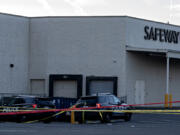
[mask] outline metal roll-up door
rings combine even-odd
[[[112,81],[91,81],[90,84],[90,90],[89,88],[90,92],[90,96],[91,94],[100,93],[113,93],[113,88],[114,82]]]
[[[77,81],[54,81],[54,97],[64,97],[77,98]]]

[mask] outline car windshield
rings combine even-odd
[[[106,103],[107,101],[106,96],[99,96],[98,101],[98,103]]]
[[[46,105],[50,104],[48,105],[53,105],[53,103],[52,99],[46,98],[38,98],[38,100],[37,100],[39,104],[48,104]]]
[[[14,99],[11,97],[2,97],[0,100],[0,105],[2,106],[6,105],[5,106],[10,104],[10,102]]]
[[[89,105],[96,105],[96,103],[107,103],[111,102],[110,98],[107,98],[110,96],[106,97],[108,96],[97,96],[99,97],[95,96],[91,96],[93,97],[83,97],[77,102],[79,103]],[[113,99],[112,103],[114,101],[112,96],[112,101]]]
[[[35,103],[35,98],[24,98],[25,102],[26,103],[30,103],[28,104],[32,103]]]
[[[17,104],[31,104],[35,103],[34,98],[30,98],[28,97],[24,98],[20,97],[17,97],[13,98],[13,99],[10,103],[10,105]]]
[[[97,97],[95,96],[91,97],[82,97],[78,102],[78,104],[82,104],[91,105],[96,105],[97,101]]]

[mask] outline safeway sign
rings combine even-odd
[[[178,44],[179,40],[180,32],[172,30],[159,28],[155,27],[153,27],[145,26],[144,29],[144,34],[145,32],[144,38],[145,40],[149,40],[162,42],[169,43]]]

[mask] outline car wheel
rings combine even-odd
[[[131,118],[132,114],[130,113],[126,113],[124,119],[126,122],[131,120]]]
[[[42,121],[44,123],[51,123],[53,120],[53,118],[48,116],[43,119],[39,121]],[[48,119],[48,117],[49,117],[49,118]]]
[[[86,120],[78,119],[80,120],[77,120],[79,124],[85,124],[86,122]]]
[[[51,123],[53,120],[53,118],[48,115],[49,116],[45,116],[45,120],[42,120],[43,123]],[[52,109],[52,108],[48,106],[45,106],[42,108],[47,109]],[[50,117],[51,118],[46,118],[46,117]]]
[[[84,122],[82,120],[78,120],[78,123],[81,124]]]
[[[18,123],[22,123],[27,121],[27,116],[23,115],[24,116],[17,116],[16,122]]]
[[[111,122],[111,115],[109,113],[105,113],[104,115],[103,113],[103,120],[102,118],[101,123],[107,123]]]
[[[51,123],[53,121],[50,119],[45,119],[47,120],[42,120],[42,122],[48,124],[46,123]]]

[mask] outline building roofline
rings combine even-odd
[[[6,13],[0,12],[1,15],[13,16],[16,17],[27,18],[28,20],[29,17],[21,15],[14,14],[8,13]]]
[[[28,17],[32,19],[45,18],[121,18],[119,17],[123,18],[127,18],[134,19],[138,20],[151,22],[170,26],[180,27],[180,25],[173,24],[161,22],[159,21],[155,21],[148,19],[146,19],[135,17],[124,15],[120,16],[122,15],[106,15],[108,16],[102,15],[99,15],[95,16],[47,16],[33,17]]]
[[[152,22],[153,23],[157,23],[170,26],[180,27],[180,25],[173,24],[169,23],[166,23],[158,21],[154,21],[149,19],[145,19],[136,17],[129,16],[125,16],[125,17],[138,20]]]
[[[120,16],[122,15],[106,15],[108,16],[104,15],[88,16],[43,16],[31,17],[20,15],[13,14],[9,13],[4,13],[0,12],[0,14],[5,15],[7,15],[12,16],[25,18],[30,19],[46,18],[121,18],[119,17],[123,18],[127,18],[139,20],[143,21],[154,22],[152,23],[157,23],[170,26],[180,27],[180,25],[166,23],[158,21],[154,21],[149,19],[146,19],[135,17],[124,15]]]

